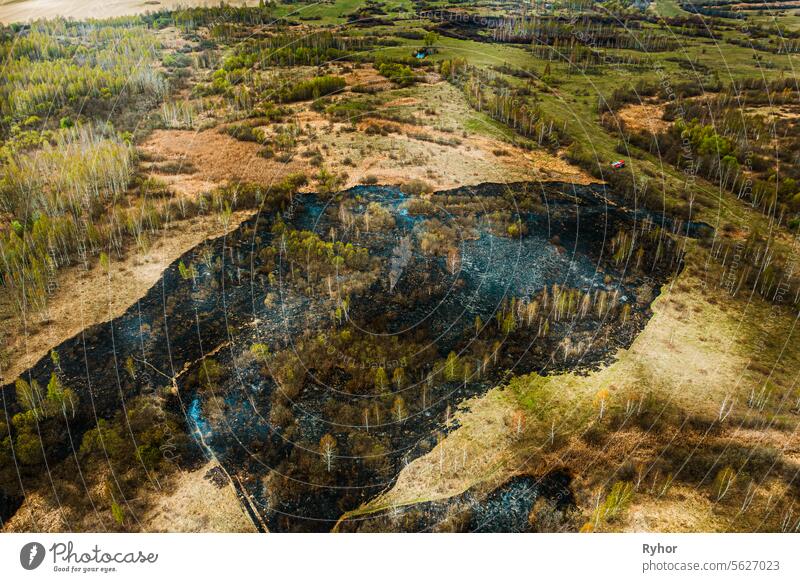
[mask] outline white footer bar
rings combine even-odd
[[[800,580],[800,536],[789,534],[376,534],[368,535],[328,534],[275,534],[259,535],[227,534],[0,534],[0,580],[98,579],[119,581],[176,580],[217,580],[221,582],[288,580],[338,582],[374,581],[390,582],[538,580],[552,576],[559,580],[740,580]]]

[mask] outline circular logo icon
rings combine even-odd
[[[33,570],[40,566],[45,557],[45,549],[43,545],[37,542],[30,542],[23,546],[20,552],[20,562],[23,568],[27,570]]]

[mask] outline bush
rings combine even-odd
[[[183,68],[191,66],[191,59],[188,55],[181,53],[173,53],[165,56],[162,61],[165,67],[170,68]]]
[[[224,131],[229,135],[240,141],[247,141],[262,144],[266,141],[266,137],[261,129],[246,123],[240,123],[227,126]]]
[[[14,450],[16,457],[22,465],[34,466],[41,464],[44,460],[42,453],[42,444],[38,435],[34,433],[25,431],[18,434],[14,445]]]
[[[95,427],[84,434],[80,448],[80,456],[83,461],[108,462],[117,470],[124,472],[143,466],[149,470],[154,469],[167,459],[163,451],[174,449],[174,453],[178,454],[189,444],[188,439],[183,432],[179,418],[164,409],[162,402],[155,398],[140,396],[132,400],[128,405],[126,411],[118,411],[113,420],[100,419]]]
[[[426,182],[420,179],[414,179],[400,186],[401,191],[409,195],[419,195],[433,192],[433,187]]]
[[[355,99],[347,100],[343,99],[335,103],[328,105],[325,110],[327,114],[331,115],[335,118],[355,122],[365,117],[377,109],[376,103],[371,100],[365,99]]]
[[[346,82],[344,78],[336,76],[327,75],[303,81],[293,86],[284,98],[284,101],[302,101],[311,99],[315,99],[341,91],[346,86]]]
[[[416,78],[411,68],[405,65],[397,63],[383,63],[379,65],[378,70],[379,74],[385,77],[391,81],[399,85],[404,87],[412,85],[416,82]]]

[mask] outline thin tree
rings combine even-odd
[[[331,472],[332,460],[336,451],[337,442],[331,434],[325,434],[320,441],[320,452],[325,460],[328,472]]]

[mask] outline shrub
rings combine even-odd
[[[594,523],[598,524],[603,521],[612,521],[627,507],[631,500],[633,495],[633,485],[629,482],[619,481],[615,483],[603,502],[596,508],[593,518]]]
[[[262,129],[258,127],[254,127],[250,124],[246,123],[240,123],[227,126],[224,131],[229,135],[240,141],[247,141],[262,144],[267,140]]]
[[[736,478],[736,472],[730,467],[725,467],[717,473],[713,485],[713,490],[716,501],[721,501],[728,493]]]
[[[412,85],[416,82],[416,78],[411,68],[405,65],[397,63],[383,63],[379,65],[378,70],[379,74],[385,77],[391,81],[403,87]]]
[[[302,101],[312,99],[316,99],[340,91],[346,86],[346,82],[344,78],[336,76],[326,75],[302,81],[289,89],[288,94],[284,97],[283,101]]]
[[[419,195],[433,192],[433,187],[422,179],[413,179],[401,186],[401,191],[409,195]]]
[[[165,67],[170,68],[183,68],[191,66],[191,59],[188,55],[181,53],[172,53],[165,56],[162,61]]]

